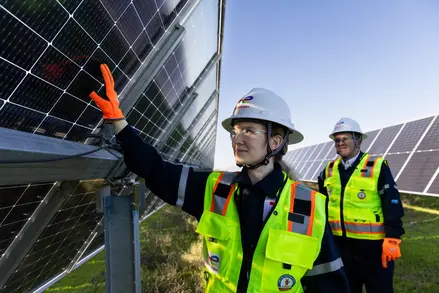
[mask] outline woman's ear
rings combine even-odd
[[[276,136],[272,136],[269,141],[270,141],[270,149],[273,151],[279,147],[282,143],[283,139],[280,135],[274,135]]]

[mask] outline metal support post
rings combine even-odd
[[[101,199],[103,204],[104,220],[105,251],[106,255],[106,293],[120,293],[124,292],[141,293],[140,258],[140,253],[139,218],[144,209],[144,197],[145,187],[143,182],[135,182],[133,188],[133,193],[128,195],[122,195],[116,196],[111,194],[110,186],[108,185],[101,189]]]

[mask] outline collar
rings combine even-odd
[[[265,194],[267,196],[271,198],[275,198],[278,192],[282,186],[284,181],[284,175],[281,166],[275,162],[273,171],[271,172],[265,177],[254,185],[257,188],[261,189]],[[235,179],[233,183],[237,183],[243,187],[252,186],[251,180],[248,175],[248,169],[244,167]]]
[[[345,162],[342,158],[340,159],[341,163],[344,167],[345,171],[346,170],[350,167],[354,165],[355,162],[362,152],[360,151],[359,151],[356,156],[350,159]]]

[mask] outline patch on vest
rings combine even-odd
[[[219,272],[220,259],[219,255],[215,254],[210,254],[209,257],[209,264],[213,271]]]
[[[291,289],[296,283],[296,281],[293,276],[292,276],[288,274],[284,274],[286,275],[282,275],[278,280],[278,287],[279,291],[286,291]]]
[[[365,193],[361,191],[361,192],[358,193],[357,196],[359,199],[365,199],[366,198],[366,194]]]

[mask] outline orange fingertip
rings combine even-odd
[[[111,71],[108,66],[107,64],[104,64],[107,70],[108,75],[111,83],[112,88],[114,88],[115,82],[114,84],[114,79],[112,75]]]

